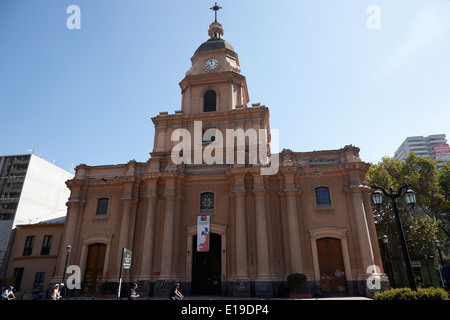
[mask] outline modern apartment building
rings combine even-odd
[[[65,182],[73,178],[72,174],[41,158],[32,154],[21,155],[0,156],[0,279],[4,278],[14,236],[16,225],[32,224],[45,219],[47,217],[53,217],[58,211],[62,217],[66,214],[66,203],[70,194]]]
[[[448,143],[447,145],[446,134],[439,134],[435,135],[430,135],[426,137],[422,136],[418,136],[408,137],[405,140],[396,151],[393,157],[400,160],[407,158],[410,152],[414,152],[416,155],[426,157],[437,160],[437,168],[439,169],[445,162],[450,160],[450,151]]]

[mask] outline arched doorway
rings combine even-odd
[[[326,237],[328,238],[322,238],[317,240],[317,248],[319,265],[320,279],[320,284],[322,292],[327,293],[343,293],[347,292],[347,283],[346,279],[343,255],[342,254],[341,243],[340,239]]]
[[[86,262],[85,272],[83,284],[84,284],[84,289],[83,287],[85,293],[99,293],[101,288],[104,266],[105,259],[106,253],[106,244],[94,243],[96,244],[89,245],[87,257]]]
[[[210,235],[210,243],[209,252],[198,252],[194,249],[197,247],[197,235],[193,236],[193,243],[192,272],[192,295],[221,295],[221,267],[222,263],[221,258],[221,235],[212,233]]]

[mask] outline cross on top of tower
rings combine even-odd
[[[209,9],[213,10],[215,13],[215,22],[217,22],[217,12],[221,9],[223,8],[217,5],[217,1],[214,6]]]

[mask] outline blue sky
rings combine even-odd
[[[272,1],[240,0],[217,1],[223,7],[218,18],[224,28],[224,39],[233,45],[239,56],[242,74],[246,76],[251,103],[260,103],[269,107],[271,116],[271,128],[280,130],[280,149],[289,148],[295,151],[338,149],[350,144],[360,147],[362,161],[377,162],[385,155],[391,156],[407,136],[450,133],[450,2],[446,0],[321,0],[313,1],[291,0]],[[200,44],[208,39],[207,30],[214,17],[210,8],[215,2],[203,0],[182,1],[126,0],[0,0],[0,155],[23,154],[34,147],[35,153],[67,170],[81,163],[92,165],[121,164],[133,159],[146,162],[153,147],[154,128],[150,118],[162,111],[173,112],[181,107],[181,91],[178,84],[190,67],[190,59]],[[75,4],[81,9],[81,29],[69,30],[66,25],[68,7]],[[380,29],[370,30],[367,25],[369,5],[376,5],[380,10]]]

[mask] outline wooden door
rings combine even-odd
[[[103,274],[104,263],[106,254],[106,244],[94,244],[89,246],[84,279],[84,293],[93,293],[98,294],[101,289]]]
[[[347,292],[347,285],[341,246],[340,240],[333,238],[324,238],[317,240],[317,246],[319,261],[320,277],[320,281],[322,292],[327,293],[343,293]]]
[[[210,235],[210,243],[209,252],[197,252],[194,248],[193,256],[192,279],[192,295],[220,295],[221,293],[221,235],[212,233]],[[197,235],[193,237],[193,247],[196,248],[197,242]]]

